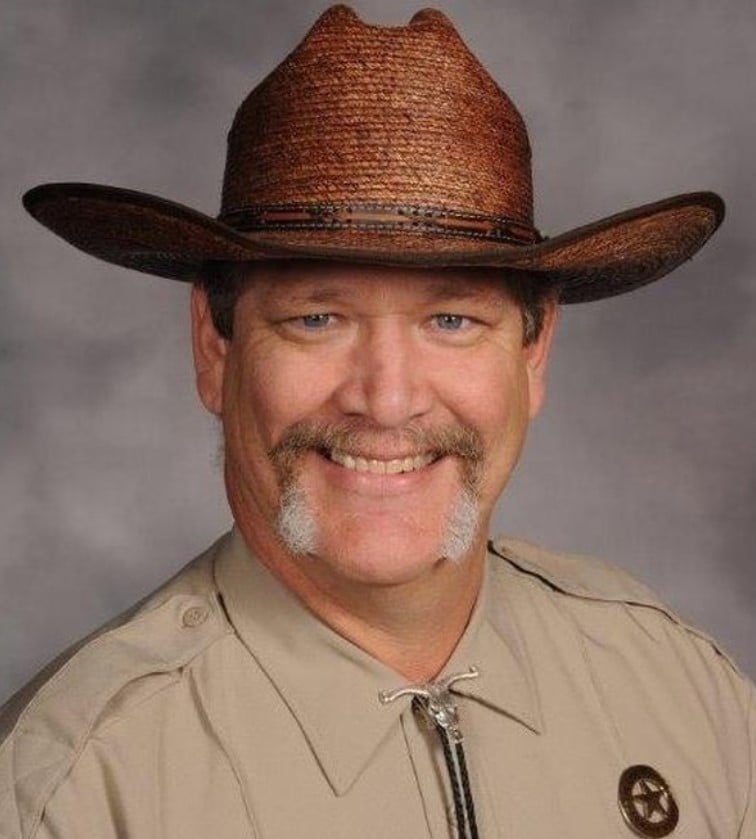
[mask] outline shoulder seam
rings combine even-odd
[[[32,744],[36,738],[49,743],[50,748],[60,750],[47,765],[47,783],[41,784],[26,805],[19,801],[17,786],[24,780],[14,772],[9,776],[5,792],[15,802],[21,836],[34,837],[41,822],[45,807],[86,748],[103,711],[128,683],[150,673],[168,674],[186,667],[190,662],[232,631],[214,593],[203,595],[177,594],[151,609],[134,616],[127,622],[102,633],[80,648],[42,685],[18,716],[5,741],[4,748],[16,753],[20,742],[27,736]],[[187,636],[188,648],[156,654],[151,661],[149,655],[140,662],[126,659],[120,671],[117,667],[109,671],[109,681],[95,692],[96,702],[88,703],[80,715],[70,705],[66,714],[61,714],[59,708],[56,717],[58,730],[52,737],[46,729],[46,703],[55,701],[56,692],[65,692],[65,681],[77,665],[88,664],[82,657],[86,654],[102,655],[101,648],[118,641],[118,637],[154,618],[160,619],[158,612],[168,608],[166,619],[170,627],[190,604],[202,602],[212,615],[212,623],[198,636]],[[175,629],[181,633],[180,622]],[[195,632],[192,627],[182,631]],[[129,644],[128,634],[125,641]]]
[[[539,581],[553,591],[571,597],[596,602],[624,604],[630,607],[650,610],[662,615],[686,632],[707,644],[739,675],[743,675],[736,663],[718,643],[715,639],[688,622],[655,596],[644,584],[639,582],[623,569],[617,567],[617,571],[638,588],[638,592],[645,590],[649,592],[647,598],[637,596],[616,594],[606,594],[590,591],[579,585],[572,588],[561,578],[549,574],[547,569],[543,568],[533,561],[514,552],[510,553],[505,551],[492,540],[489,543],[489,551],[522,573]],[[598,561],[591,557],[585,556],[586,561]],[[564,557],[569,556],[575,559],[575,555],[560,554]],[[604,564],[615,569],[609,562]]]

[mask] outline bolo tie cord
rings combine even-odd
[[[447,730],[439,722],[434,722],[434,727],[440,739],[451,787],[458,835],[459,839],[479,839],[474,803],[470,786],[463,744],[461,741],[455,742]],[[427,714],[427,710],[422,707],[422,701],[416,697],[413,703]]]
[[[455,745],[458,764],[460,771],[469,827],[470,839],[479,839],[477,823],[474,804],[467,768],[463,746],[461,742]]]
[[[472,666],[467,672],[450,676],[440,681],[419,686],[410,686],[392,691],[384,691],[379,694],[380,701],[385,704],[405,695],[413,695],[413,707],[421,711],[437,732],[441,743],[450,783],[454,807],[458,839],[479,839],[475,810],[463,745],[463,738],[459,725],[457,707],[449,688],[453,682],[477,677],[480,673]]]

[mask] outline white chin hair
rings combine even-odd
[[[455,563],[460,561],[472,550],[478,527],[480,510],[476,495],[466,488],[461,490],[452,508],[445,530],[439,553],[444,558]]]
[[[309,507],[304,493],[299,486],[294,485],[287,490],[282,499],[276,525],[278,534],[285,547],[292,553],[296,555],[306,555],[316,553],[317,545],[317,526],[313,515]]]

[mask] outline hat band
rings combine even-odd
[[[541,241],[542,237],[536,229],[505,217],[465,212],[419,205],[315,203],[254,205],[238,208],[222,213],[218,219],[243,232],[270,230],[312,229],[403,230],[420,233],[435,233],[452,236],[528,245]]]

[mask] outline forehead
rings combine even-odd
[[[352,263],[293,260],[254,264],[245,268],[244,294],[252,296],[256,302],[302,301],[326,303],[386,295],[424,302],[473,299],[497,301],[510,298],[506,272],[494,269],[474,269],[470,268],[438,269],[415,268]]]

